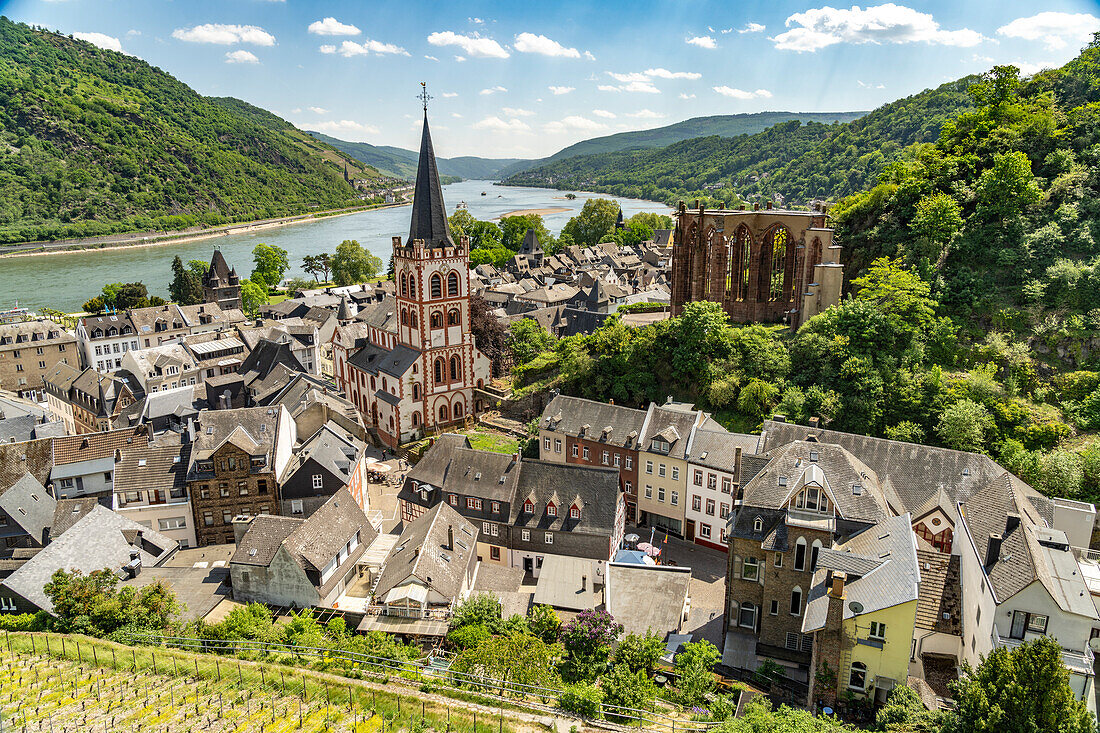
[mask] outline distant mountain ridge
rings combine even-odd
[[[165,72],[135,57],[99,48],[87,42],[0,18],[0,221],[0,242],[94,236],[119,232],[158,230],[278,217],[363,203],[357,190],[344,179],[344,166],[356,178],[381,181],[385,178],[370,166],[361,166],[336,149],[311,138],[278,116],[237,99],[205,97]]]
[[[392,146],[379,146],[361,142],[344,141],[316,131],[307,131],[315,138],[386,174],[412,181],[415,177],[418,158],[418,152]],[[440,176],[451,176],[467,179],[493,179],[501,177],[502,171],[534,162],[524,159],[512,158],[492,159],[473,156],[463,156],[454,158],[436,157]]]

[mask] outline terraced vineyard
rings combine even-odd
[[[0,730],[67,732],[165,731],[171,733],[218,731],[277,733],[293,731],[326,731],[362,733],[438,730],[459,733],[521,733],[544,729],[540,724],[501,717],[471,706],[447,705],[430,695],[402,695],[368,686],[361,681],[339,679],[295,668],[149,648],[133,648],[82,637],[9,634],[0,643]]]

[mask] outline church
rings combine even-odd
[[[477,349],[470,325],[469,241],[464,235],[455,242],[449,228],[425,107],[424,122],[408,239],[392,238],[396,292],[354,313],[350,303],[342,304],[333,341],[333,365],[337,384],[363,415],[365,424],[375,433],[380,443],[392,448],[459,423],[486,408],[486,400],[474,393],[490,380],[490,360]]]

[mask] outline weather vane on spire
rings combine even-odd
[[[423,108],[426,113],[428,101],[434,98],[428,94],[426,90],[426,82],[421,82],[422,91],[417,98],[421,100],[423,104]]]

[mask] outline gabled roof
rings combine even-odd
[[[447,504],[441,503],[407,525],[387,558],[375,590],[375,601],[382,601],[388,593],[411,577],[453,601],[460,593],[464,575],[472,554],[476,553],[478,529]],[[454,539],[453,547],[448,545],[448,527]]]
[[[387,292],[380,301],[370,303],[363,306],[355,317],[355,321],[364,323],[389,333],[396,333],[398,326],[398,314],[396,298],[393,294]]]
[[[646,416],[645,411],[622,406],[562,395],[553,398],[544,410],[539,422],[539,428],[574,436],[580,435],[582,426],[588,424],[590,428],[583,437],[615,446],[637,448],[641,430]],[[610,425],[611,431],[603,432]]]
[[[53,442],[53,465],[57,466],[112,457],[117,450],[125,450],[130,447],[148,445],[148,435],[144,426],[137,426],[116,430],[56,438]]]
[[[383,373],[396,377],[401,377],[409,370],[421,355],[420,351],[401,344],[391,350],[369,343],[356,352],[348,359],[349,363],[362,370],[375,375]]]
[[[347,488],[341,488],[319,508],[294,529],[285,541],[285,545],[292,556],[302,565],[320,573],[325,567],[358,532],[360,536],[359,546],[364,549],[372,543],[378,534],[369,523],[366,516]]]
[[[0,495],[0,509],[4,512],[38,544],[46,544],[45,530],[52,524],[56,501],[31,474],[26,473]]]
[[[309,461],[313,461],[327,470],[346,485],[351,477],[351,469],[366,447],[362,441],[334,431],[327,422],[314,435],[309,437],[297,450],[295,458],[288,466],[280,481],[286,482]]]
[[[651,403],[648,410],[644,429],[640,439],[641,450],[650,450],[652,442],[655,437],[663,439],[670,443],[670,449],[667,455],[672,458],[684,458],[688,445],[688,439],[697,423],[701,418],[699,413],[692,409],[690,405],[684,406],[672,403],[661,404]],[[720,430],[720,425],[713,426]]]
[[[746,434],[732,433],[699,427],[694,434],[685,459],[694,464],[730,473],[735,470],[736,450],[739,446],[742,450],[742,461],[743,465],[746,457],[756,453],[760,436]],[[742,483],[747,482],[751,476],[746,476],[742,465]]]
[[[519,479],[516,490],[516,497],[531,498],[534,504],[534,513],[523,512],[523,501],[518,501],[511,506],[511,523],[518,528],[564,532],[575,534],[610,535],[614,528],[616,512],[620,498],[619,473],[616,468],[554,463],[537,460],[525,460],[520,463]],[[578,496],[585,505],[579,519],[570,518],[568,511],[558,511],[555,516],[549,516],[544,509],[551,500],[561,508],[562,503]]]
[[[255,407],[220,410],[204,410],[200,412],[196,423],[195,434],[190,458],[189,473],[195,471],[195,462],[207,459],[233,435],[233,442],[239,446],[256,446],[248,452],[253,455],[266,455],[269,459],[268,470],[273,470],[271,462],[278,428],[280,407]]]
[[[415,240],[422,240],[426,247],[454,247],[449,228],[427,117],[425,109],[418,167],[413,196],[410,231],[406,244],[410,245]]]
[[[115,492],[135,491],[142,490],[150,491],[157,490],[164,492],[166,497],[173,490],[178,491],[186,491],[186,476],[191,444],[181,444],[178,438],[163,444],[135,444],[121,450],[123,458],[115,464],[113,488]]]
[[[519,468],[510,455],[472,449],[467,438],[454,434],[441,435],[407,475],[402,490],[403,494],[414,494],[423,484],[445,492],[503,502],[511,502],[514,495]]]
[[[258,515],[252,519],[247,530],[238,544],[230,560],[231,563],[263,567],[269,566],[275,555],[287,537],[306,521],[300,518],[270,515]]]

